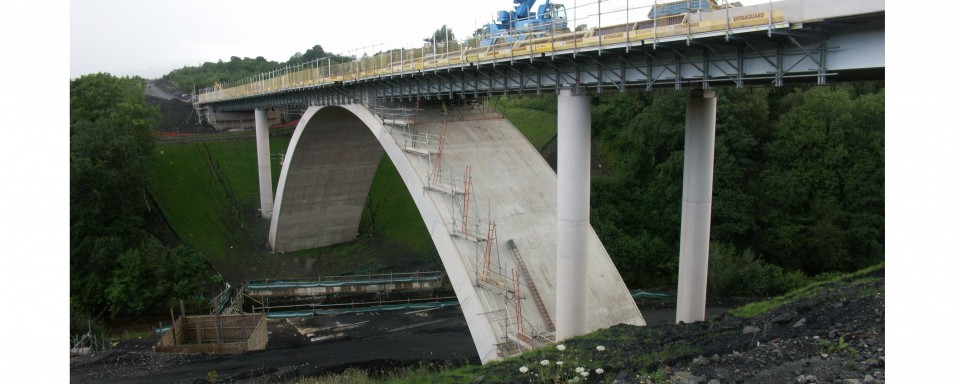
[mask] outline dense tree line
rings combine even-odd
[[[146,185],[152,174],[155,130],[159,117],[159,111],[146,103],[142,78],[119,78],[103,73],[81,76],[70,82],[70,243],[71,309],[72,323],[85,324],[77,319],[91,315],[135,315],[162,308],[180,299],[192,300],[200,291],[206,269],[205,263],[199,254],[183,246],[162,244],[144,223],[151,210]]]
[[[229,61],[206,62],[198,66],[187,66],[174,70],[163,76],[163,79],[175,82],[181,92],[191,93],[195,90],[211,86],[215,83],[220,83],[230,81],[235,81],[288,66],[294,66],[329,57],[334,64],[350,61],[354,58],[329,53],[324,51],[320,45],[316,45],[303,52],[298,52],[293,55],[285,62],[268,61],[262,55],[254,58],[232,56]]]
[[[877,82],[831,88],[718,90],[718,105],[711,232],[710,285],[712,293],[724,295],[764,295],[780,293],[802,282],[804,277],[832,271],[849,271],[884,260],[884,90]],[[596,167],[592,176],[591,222],[629,286],[669,288],[675,286],[679,251],[685,116],[685,93],[669,92],[602,94],[593,98],[592,120]],[[535,98],[514,101],[518,106],[555,111],[555,101]]]

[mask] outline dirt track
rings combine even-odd
[[[203,382],[209,372],[215,371],[220,381],[255,383],[312,376],[330,372],[339,372],[348,367],[379,369],[405,365],[446,361],[479,363],[466,323],[459,309],[444,309],[424,313],[420,315],[398,312],[282,320],[270,320],[270,339],[267,350],[239,355],[213,356],[153,353],[150,349],[154,339],[125,342],[112,351],[102,352],[90,357],[76,357],[71,362],[71,382],[84,383],[108,383]],[[670,308],[644,309],[647,322],[652,325],[673,323],[674,314]],[[342,329],[329,331],[327,336],[344,332],[344,336],[325,341],[311,342],[307,334],[321,328],[331,326]],[[727,308],[708,306],[708,314],[718,314]]]
[[[377,368],[444,361],[465,362],[479,362],[463,316],[459,309],[444,309],[427,312],[423,315],[392,312],[270,321],[270,338],[267,350],[235,355],[214,356],[204,355],[159,354],[148,349],[149,342],[132,343],[112,351],[102,352],[93,356],[72,358],[70,371],[71,383],[164,383],[204,382],[209,372],[215,371],[219,381],[257,383],[317,375],[326,372],[339,372],[348,367]],[[345,336],[325,341],[311,342],[309,338],[301,334],[298,328],[305,333],[313,328],[335,327],[339,324],[343,329],[345,325],[358,325],[354,328],[335,331]]]

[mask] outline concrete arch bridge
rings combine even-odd
[[[620,323],[643,325],[645,321],[589,223],[590,93],[665,88],[693,90],[687,100],[677,321],[704,320],[716,109],[715,86],[780,85],[791,82],[827,83],[829,79],[884,79],[884,5],[882,0],[784,0],[749,6],[691,13],[679,24],[667,25],[631,20],[597,27],[520,42],[484,47],[459,44],[460,50],[427,55],[423,48],[391,51],[336,66],[312,62],[205,89],[197,95],[197,107],[209,114],[253,111],[256,128],[262,216],[271,219],[270,242],[275,251],[284,252],[350,241],[355,237],[362,209],[377,163],[385,154],[395,164],[429,231],[460,302],[481,360],[488,361]],[[513,126],[477,101],[494,94],[541,94],[546,92],[558,94],[558,161],[556,174]],[[306,110],[290,143],[274,201],[269,164],[267,109],[300,107]],[[416,100],[449,100],[460,107],[445,111]]]
[[[446,115],[439,106],[423,106],[418,110],[402,103],[375,107],[359,103],[346,105],[309,107],[295,130],[283,165],[271,217],[270,243],[275,252],[287,252],[354,240],[367,194],[381,156],[387,155],[397,168],[424,221],[458,297],[482,362],[531,349],[556,340],[555,324],[558,296],[555,251],[557,244],[557,176],[540,154],[508,121],[479,103],[453,108]],[[599,303],[582,318],[586,329],[593,330],[621,323],[644,325],[643,319],[612,261],[588,223],[581,223],[586,231],[585,288],[581,291],[585,302]]]

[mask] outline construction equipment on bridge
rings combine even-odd
[[[648,14],[648,18],[652,19],[656,19],[664,17],[696,12],[722,9],[726,7],[738,7],[742,6],[740,2],[735,2],[727,4],[721,4],[716,0],[682,0],[658,4],[652,7]]]
[[[505,10],[498,11],[495,21],[486,25],[482,29],[483,38],[480,43],[481,48],[503,43],[509,43],[542,37],[558,32],[568,32],[566,10],[564,4],[552,3],[548,0],[543,4],[539,6],[537,12],[532,12],[531,9],[536,0],[513,0],[514,10],[509,11]]]
[[[611,48],[624,48],[626,52],[648,45],[654,49],[660,44],[685,40],[688,46],[695,39],[712,37],[719,33],[727,36],[764,31],[769,38],[775,30],[802,28],[805,14],[814,14],[812,22],[848,14],[817,9],[801,0],[768,1],[764,4],[744,6],[735,1],[703,0],[685,0],[662,3],[641,1],[614,9],[602,9],[609,1],[586,1],[570,9],[551,2],[539,13],[529,12],[533,0],[517,0],[527,4],[526,19],[508,23],[492,23],[484,26],[475,36],[452,45],[449,51],[433,54],[427,52],[429,47],[404,48],[387,50],[352,62],[333,65],[328,63],[326,72],[318,71],[320,60],[292,66],[234,81],[220,83],[198,90],[195,103],[202,105],[232,101],[243,104],[240,100],[253,95],[268,95],[314,88],[324,88],[363,80],[418,73],[431,69],[465,68],[481,64],[530,59]],[[792,77],[816,76],[820,85],[825,82],[826,61],[818,57],[815,46],[807,46],[794,39],[786,42],[798,49],[783,54],[796,57],[792,62],[782,62],[775,58],[776,53],[763,51],[752,41],[745,42],[749,55],[736,54],[749,62],[756,53],[762,61],[755,71],[748,63],[735,64],[737,59],[723,59],[725,65],[733,68],[708,73],[712,65],[701,66],[699,61],[691,62],[706,81],[729,80],[741,88],[746,77],[766,81],[771,70],[775,75],[774,86],[782,86],[782,78],[789,71]],[[600,79],[598,87],[614,87],[623,92],[630,81],[651,90],[654,85],[672,82],[653,73],[672,72],[678,87],[683,77],[670,63],[654,63],[663,70],[645,71],[640,66],[636,75],[616,82]],[[404,82],[396,82],[393,90],[381,96],[393,98],[450,97],[453,92],[444,87],[425,92]],[[883,9],[869,0],[849,1],[856,15],[872,14]],[[460,95],[491,95],[496,81],[486,86],[462,87]],[[322,95],[321,103],[343,102],[345,95],[339,89]],[[596,24],[581,30],[572,31],[559,27],[570,23],[577,25]],[[800,61],[809,61],[816,65],[817,73],[809,75]],[[520,13],[514,10],[499,12],[508,20]],[[551,87],[546,84],[536,84],[537,95]],[[507,94],[509,81],[503,81],[503,93]],[[525,21],[529,27],[525,29],[515,27]],[[583,8],[580,17],[575,13],[578,8]],[[520,88],[530,88],[520,80]]]

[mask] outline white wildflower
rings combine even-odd
[[[595,371],[595,373],[600,374],[604,373],[604,370],[601,368],[597,368]]]
[[[519,369],[520,372],[525,374],[525,373],[529,372],[529,368],[525,366],[521,366]]]
[[[556,344],[556,349],[560,351],[564,351],[566,348],[567,347],[563,344],[558,344],[557,346]]]
[[[601,352],[605,351],[606,348],[604,346],[600,345],[599,344],[596,348],[597,351]]]
[[[588,377],[590,373],[588,372],[590,371],[583,371],[585,372],[581,372],[580,375],[584,377]]]
[[[542,366],[546,366],[550,364],[550,361],[545,359],[546,360],[541,360],[540,363]]]
[[[556,364],[558,366],[562,366],[564,364],[563,361],[557,361]]]
[[[576,373],[580,373],[586,370],[584,369],[586,368],[581,367],[577,367],[575,370]]]

